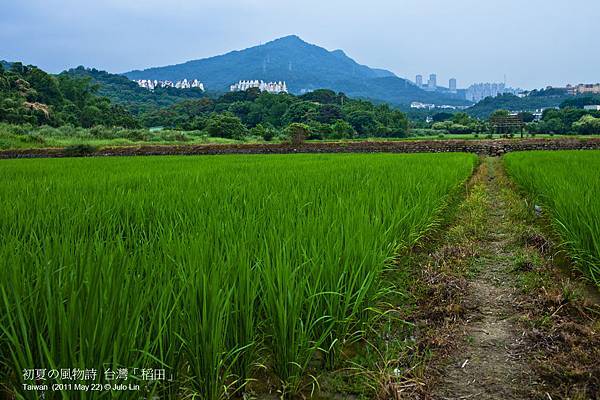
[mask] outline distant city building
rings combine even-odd
[[[237,83],[230,86],[230,92],[244,91],[253,88],[257,88],[261,91],[265,91],[269,93],[287,93],[288,91],[286,83],[281,81],[277,82],[265,82],[261,80],[242,80]]]
[[[583,107],[585,110],[594,111],[600,111],[600,105],[587,105]]]
[[[416,75],[415,83],[418,87],[422,88],[423,84],[423,76],[421,75]]]
[[[189,81],[187,79],[183,79],[175,82],[168,80],[134,80],[138,85],[149,90],[153,90],[156,88],[166,88],[168,87],[180,89],[198,88],[204,92],[204,84],[196,79]]]
[[[584,94],[600,94],[600,83],[595,83],[597,84],[580,84],[575,86],[569,85],[568,84],[566,88],[569,94],[573,95]]]
[[[438,87],[437,82],[437,74],[433,73],[429,75],[429,79],[427,83],[423,82],[423,75],[416,75],[415,82],[416,86],[426,91],[434,92],[439,91],[447,93],[457,94],[459,91],[457,87],[457,81],[454,77],[449,80],[449,88],[447,89],[444,87]]]
[[[478,102],[488,97],[495,97],[499,95],[508,93],[516,95],[523,91],[520,89],[507,88],[504,83],[479,83],[472,85],[466,89],[465,96],[466,100],[474,102]]]
[[[429,91],[436,91],[437,89],[437,75],[435,74],[431,74],[429,78],[427,89]]]
[[[455,78],[451,78],[449,81],[449,89],[451,93],[457,93],[457,81]]]

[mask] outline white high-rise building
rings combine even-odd
[[[273,82],[265,82],[261,80],[242,80],[237,83],[230,86],[230,91],[233,92],[241,91],[245,91],[251,88],[257,88],[261,91],[265,91],[269,93],[275,93],[273,94],[284,93],[288,93],[287,85],[285,81]]]
[[[168,80],[134,80],[138,85],[149,90],[153,90],[156,88],[167,88],[167,87],[180,89],[184,89],[197,88],[204,91],[204,87],[203,83],[196,79],[189,81],[187,79],[183,79],[175,82]]]

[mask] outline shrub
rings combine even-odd
[[[152,138],[152,134],[147,130],[139,129],[135,129],[137,130],[130,130],[126,131],[123,136],[128,139],[135,141],[148,141]]]
[[[85,130],[74,127],[73,125],[68,124],[60,127],[57,130],[58,135],[62,136],[63,137],[76,137],[81,136],[82,132],[86,132],[87,133]]]
[[[179,131],[170,131],[163,135],[162,136],[163,140],[168,141],[174,141],[185,142],[191,140],[185,134]]]
[[[20,140],[25,143],[30,143],[43,144],[46,142],[44,137],[42,136],[38,133],[31,133],[33,134],[25,135],[20,137]]]
[[[294,145],[299,145],[303,143],[310,134],[310,129],[307,125],[299,123],[291,123],[286,129],[286,136],[290,143]]]
[[[343,120],[336,120],[334,124],[332,124],[331,128],[332,134],[331,132],[330,137],[335,139],[350,138],[354,137],[356,133],[352,125],[347,122]]]
[[[239,118],[226,112],[225,114],[215,114],[211,115],[207,122],[205,130],[211,136],[237,139],[241,139],[248,134],[248,131]]]
[[[275,129],[272,126],[268,125],[258,124],[258,125],[251,129],[250,131],[253,136],[259,137],[266,141],[271,141],[274,137],[276,133]]]
[[[89,129],[90,134],[95,138],[110,139],[114,138],[115,136],[114,131],[109,128],[107,128],[101,125],[96,125]]]

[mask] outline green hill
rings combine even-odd
[[[0,68],[0,122],[6,122],[16,124],[24,124],[60,126],[68,124],[76,126],[90,127],[97,125],[134,127],[140,125],[123,106],[113,104],[107,97],[98,96],[98,87],[88,77],[75,77],[64,74],[56,76],[47,73],[37,67],[16,62],[9,65],[3,62]]]
[[[495,111],[500,109],[512,111],[522,111],[531,112],[541,109],[559,107],[564,101],[573,97],[569,95],[564,91],[555,89],[534,91],[522,98],[511,94],[505,94],[494,97],[488,97],[466,110],[469,115],[480,118],[486,118]]]
[[[134,82],[122,75],[113,74],[95,69],[89,69],[82,66],[66,71],[61,74],[79,78],[89,78],[93,82],[99,85],[98,94],[109,98],[112,102],[126,106],[127,109],[137,114],[157,108],[166,107],[170,106],[184,100],[196,99],[205,97],[204,92],[196,88],[186,89],[164,88],[158,88],[153,91],[148,90],[139,86]]]

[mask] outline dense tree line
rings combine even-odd
[[[140,123],[122,106],[112,104],[109,99],[97,95],[98,87],[85,78],[75,78],[64,75],[53,76],[34,66],[26,66],[18,62],[11,64],[8,70],[0,64],[0,121],[18,124],[28,123],[34,125],[43,125],[58,126],[68,124],[75,126],[90,127],[101,124],[109,126],[138,127]]]
[[[408,121],[404,113],[385,105],[376,105],[368,101],[351,99],[343,94],[327,90],[318,90],[299,96],[261,92],[257,89],[209,97],[198,91],[178,91],[177,103],[169,93],[147,91],[123,77],[80,68],[53,76],[36,67],[13,63],[9,70],[0,69],[0,122],[23,124],[58,126],[67,125],[86,127],[98,126],[135,128],[140,127],[161,127],[182,130],[205,131],[208,135],[239,139],[249,135],[261,136],[267,140],[282,133],[292,124],[302,124],[308,132],[308,138],[347,138],[358,136],[407,137]],[[94,76],[111,81],[113,91],[115,86],[122,87],[123,104],[113,104],[107,97],[101,96],[102,86]],[[125,106],[127,98],[135,99],[137,106],[133,113]],[[168,107],[158,102],[160,98],[166,99]]]
[[[160,126],[186,130],[206,130],[209,134],[235,138],[251,133],[269,138],[276,132],[281,131],[291,124],[298,123],[306,125],[309,130],[309,138],[341,138],[362,135],[389,137],[403,137],[407,135],[408,123],[405,114],[386,105],[375,105],[367,101],[349,99],[343,94],[327,90],[317,90],[301,96],[261,92],[257,89],[250,89],[244,92],[232,92],[214,99],[207,98],[184,101],[165,109],[159,109],[141,116],[142,123],[146,126]]]
[[[495,130],[491,121],[495,118],[506,118],[512,115],[522,122],[524,131],[530,134],[580,134],[585,135],[600,134],[600,111],[586,110],[582,108],[565,107],[563,108],[551,108],[544,111],[540,120],[536,122],[534,114],[527,112],[521,112],[516,114],[507,110],[496,110],[486,119],[480,119],[474,118],[463,112],[455,113],[440,113],[433,115],[433,121],[429,124],[418,124],[418,128],[430,128],[437,132],[445,134],[485,134],[494,133]]]
[[[560,106],[561,109],[570,108],[583,108],[588,105],[600,105],[600,95],[582,95],[578,96],[572,97],[564,101]]]
[[[544,111],[541,121],[533,123],[528,126],[528,130],[532,133],[569,134],[600,134],[600,111],[585,110],[580,108],[565,107],[560,109],[548,109]]]

